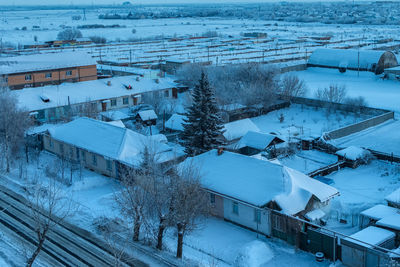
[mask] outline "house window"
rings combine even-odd
[[[111,106],[116,106],[117,103],[116,99],[112,99],[111,102]]]
[[[164,93],[164,95],[166,98],[169,97],[169,90],[165,90]]]
[[[124,105],[128,105],[129,103],[129,98],[128,97],[124,97],[123,99],[123,103]]]
[[[210,197],[210,202],[211,204],[215,204],[215,194],[212,194],[211,192]]]
[[[261,211],[258,209],[254,209],[254,221],[259,224],[260,222],[261,224]]]
[[[112,164],[111,160],[106,160],[106,167],[108,171],[112,171]]]
[[[238,202],[233,202],[232,205],[232,213],[238,215],[239,212],[238,207]]]
[[[66,76],[72,76],[72,70],[68,70],[67,72],[66,70]]]
[[[38,120],[43,120],[45,118],[45,114],[44,110],[40,110],[36,112],[38,112],[38,113],[36,117]]]
[[[286,232],[285,222],[285,218],[281,216],[277,215],[272,215],[272,228],[278,231],[282,232]]]
[[[50,72],[45,74],[45,78],[52,78],[52,73]]]
[[[81,155],[83,162],[86,162],[86,158],[85,151],[83,150],[81,150]]]
[[[26,74],[25,77],[26,82],[27,81],[31,81],[32,79],[32,75],[30,74]]]
[[[60,153],[63,154],[64,154],[64,148],[63,144],[59,144]]]
[[[95,154],[92,154],[92,164],[95,166],[97,166],[97,158]]]

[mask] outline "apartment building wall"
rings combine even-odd
[[[93,80],[97,80],[97,69],[96,65],[91,65],[89,66],[83,66],[70,68],[56,69],[52,69],[40,71],[29,72],[10,74],[4,76],[10,89],[21,89],[27,87],[38,87],[51,84],[59,84],[63,82],[76,82]]]

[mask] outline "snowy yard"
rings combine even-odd
[[[251,118],[252,122],[263,132],[268,133],[275,133],[282,136],[285,140],[290,141],[291,138],[296,137],[305,137],[320,136],[325,132],[329,131],[358,122],[369,117],[362,115],[361,117],[357,117],[350,113],[349,114],[338,112],[328,114],[327,110],[322,108],[317,109],[304,105],[292,104],[290,107],[274,111],[262,116]],[[281,113],[283,114],[284,122],[280,122]]]
[[[334,155],[321,152],[316,150],[312,150],[308,151],[303,150],[293,155],[281,158],[278,158],[279,162],[283,165],[294,169],[306,174],[326,166],[337,162],[338,158]]]
[[[327,87],[331,84],[345,85],[347,90],[347,95],[353,97],[364,96],[369,106],[373,107],[386,109],[400,112],[400,105],[399,101],[400,95],[400,82],[392,80],[383,80],[378,76],[371,72],[360,72],[359,77],[356,71],[351,71],[349,70],[344,73],[340,73],[337,69],[315,68],[309,68],[305,71],[293,72],[305,81],[309,89],[308,96],[310,97],[314,97],[315,93],[318,89]]]
[[[330,214],[332,223],[332,228],[340,231],[341,226],[336,223],[340,218],[347,219],[348,223],[352,224],[356,227],[358,214],[362,211],[371,207],[377,204],[385,204],[384,198],[395,190],[400,187],[400,165],[387,163],[382,161],[373,160],[369,165],[363,165],[355,169],[345,168],[326,177],[333,179],[334,183],[330,185],[339,190],[340,196],[333,199],[331,203],[331,210]],[[350,225],[342,225],[343,228],[348,228]],[[351,215],[355,215],[354,219]],[[330,227],[329,222],[327,227]]]
[[[322,264],[315,262],[314,255],[296,250],[279,239],[267,239],[261,235],[257,239],[257,234],[222,220],[214,218],[208,218],[201,225],[199,229],[186,236],[184,240],[184,257],[192,262],[198,262],[205,266],[288,266],[297,263],[303,266],[329,266],[328,262]],[[116,189],[117,181],[113,179],[83,169],[81,179],[78,171],[74,172],[72,186],[62,185],[65,195],[72,196],[79,206],[78,212],[67,219],[72,223],[96,233],[96,228],[93,222],[100,217],[116,218],[120,217],[119,212],[114,202],[114,193]],[[40,165],[34,159],[27,167],[27,174],[33,174],[45,181],[47,180],[46,173],[46,165],[56,166],[57,161],[53,155],[43,151],[40,156]],[[9,255],[17,255],[21,254],[21,248],[14,248],[12,239],[4,238],[0,245],[0,264],[3,257],[5,262],[10,259]],[[11,180],[1,180],[2,184],[21,192],[20,186],[30,183],[30,179],[20,178],[18,169],[13,169],[9,176]],[[165,246],[170,255],[175,254],[176,248],[175,230],[170,228],[165,239]],[[69,177],[69,171],[66,171],[66,177]]]
[[[382,124],[365,130],[348,136],[333,140],[329,142],[338,147],[342,147],[355,146],[372,149],[377,151],[382,152],[389,154],[393,153],[395,155],[400,156],[400,135],[398,134],[400,131],[400,121],[396,120],[391,120]]]
[[[185,241],[184,253],[189,253],[193,257],[202,262],[203,266],[214,266],[213,263],[218,263],[218,266],[230,265],[247,267],[266,266],[292,266],[296,265],[301,266],[329,266],[329,262],[321,263],[316,263],[314,255],[297,250],[278,239],[267,239],[261,236],[258,239],[256,233],[249,231],[230,223],[214,218],[210,218],[205,223],[202,228],[192,233]],[[220,261],[213,262],[205,256],[207,254],[215,255]],[[175,246],[174,240],[169,240],[167,246]],[[205,253],[199,255],[199,250]]]

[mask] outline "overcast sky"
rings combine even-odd
[[[124,0],[0,0],[0,5],[53,5],[67,5],[72,4],[76,5],[91,4],[120,4],[124,2]],[[228,3],[248,2],[252,3],[273,2],[277,2],[281,0],[135,0],[131,3],[144,4],[158,4],[163,3],[167,4],[176,3],[225,3],[230,2]],[[286,1],[294,2],[317,1],[321,0],[287,0]],[[336,0],[339,1],[353,1],[351,0]]]

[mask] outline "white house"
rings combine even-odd
[[[309,177],[295,170],[273,163],[226,151],[221,153],[216,150],[212,150],[202,154],[185,160],[182,164],[191,164],[200,170],[202,187],[210,193],[210,201],[213,206],[213,214],[224,219],[270,236],[271,230],[270,207],[291,215],[298,215],[327,204],[331,198],[339,194],[336,189]]]
[[[132,167],[136,167],[140,164],[144,147],[146,146],[156,153],[157,158],[160,163],[165,163],[175,159],[183,155],[183,153],[175,150],[160,139],[160,137],[145,136],[131,130],[105,122],[83,117],[62,125],[51,127],[43,139],[43,143],[44,149],[57,155],[62,156],[77,162],[80,162],[83,166],[105,175],[113,177],[118,177],[120,164]]]
[[[25,109],[30,112],[40,122],[47,122],[56,121],[68,115],[69,112],[78,112],[84,110],[89,105],[92,110],[98,112],[103,112],[137,105],[143,102],[143,97],[147,95],[159,98],[177,98],[177,84],[170,78],[164,78],[156,80],[144,78],[137,80],[135,76],[125,76],[106,79],[96,80],[77,83],[64,83],[60,85],[53,85],[12,91],[11,93],[17,97],[20,107]]]

